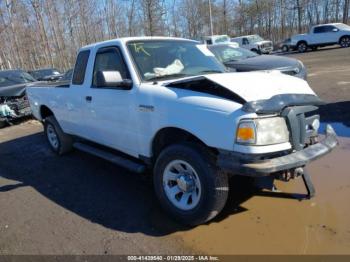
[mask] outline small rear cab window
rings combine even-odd
[[[72,84],[75,85],[82,85],[84,82],[85,74],[88,61],[90,53],[90,50],[85,50],[83,51],[82,51],[78,54],[75,66],[72,80]]]

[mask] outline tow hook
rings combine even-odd
[[[303,170],[302,178],[307,191],[307,199],[310,199],[315,196],[315,189],[313,184],[311,180],[311,178],[309,174],[306,170]]]
[[[307,171],[302,167],[299,167],[294,169],[286,171],[280,174],[278,178],[280,180],[287,182],[292,179],[294,179],[300,176],[302,176],[303,181],[307,191],[306,199],[309,199],[315,196],[315,189],[311,180],[311,178]]]

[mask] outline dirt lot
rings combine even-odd
[[[309,69],[309,82],[316,92],[330,104],[320,110],[327,122],[334,122],[341,133],[340,146],[330,155],[310,165],[309,169],[318,194],[311,200],[297,200],[299,195],[295,193],[294,198],[282,193],[279,194],[252,190],[244,178],[235,178],[231,180],[231,193],[229,202],[222,214],[210,223],[194,228],[186,228],[174,222],[163,213],[156,200],[149,177],[130,173],[109,163],[78,151],[62,157],[55,156],[49,149],[43,136],[41,124],[35,121],[30,121],[0,130],[0,254],[171,254],[198,253],[221,254],[350,254],[350,178],[349,173],[350,145],[350,136],[347,132],[350,125],[350,49],[330,49],[304,54],[291,54],[291,56],[301,59]],[[286,183],[277,183],[277,188],[284,192],[305,193],[301,179]]]

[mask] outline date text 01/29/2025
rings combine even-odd
[[[219,261],[220,259],[216,256],[199,255],[197,256],[188,256],[180,255],[182,256],[170,255],[165,256],[159,255],[152,256],[148,255],[146,256],[127,256],[127,260],[130,261],[178,261]]]

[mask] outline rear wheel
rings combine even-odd
[[[350,38],[349,36],[345,36],[340,39],[340,43],[341,47],[345,48],[350,47]]]
[[[302,53],[306,52],[308,47],[306,43],[304,42],[300,42],[300,44],[299,42],[297,46],[298,52]]]
[[[46,136],[47,139],[52,150],[56,153],[60,155],[64,154],[72,150],[72,147],[73,141],[70,135],[64,133],[54,116],[50,116],[46,118],[45,117],[44,125],[44,129]]]
[[[215,166],[215,162],[211,159],[210,152],[203,147],[193,144],[179,144],[172,145],[163,150],[156,162],[154,170],[154,185],[157,196],[163,208],[172,216],[183,224],[196,225],[204,223],[215,217],[223,208],[226,203],[228,192],[228,179],[226,174],[219,171]]]

